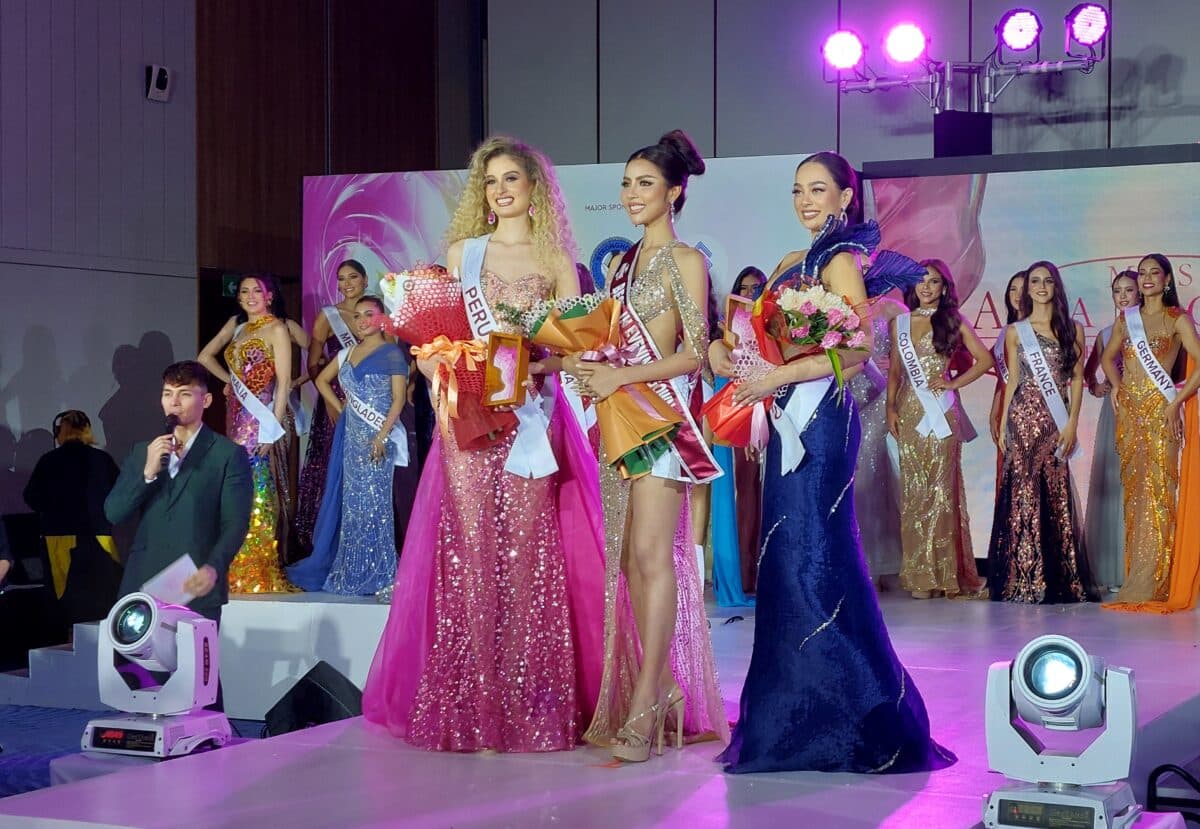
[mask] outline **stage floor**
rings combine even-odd
[[[597,748],[542,755],[458,755],[418,752],[358,718],[0,801],[0,827],[142,827],[146,829],[275,826],[299,829],[334,827],[518,827],[547,825],[615,829],[656,826],[707,827],[968,827],[979,823],[982,797],[1004,781],[987,770],[983,723],[984,679],[990,662],[1012,658],[1026,640],[1053,631],[1075,637],[1092,653],[1135,670],[1140,726],[1133,781],[1140,795],[1148,770],[1161,762],[1187,763],[1200,754],[1200,615],[1138,616],[1101,611],[1098,606],[1030,607],[984,602],[913,601],[905,596],[884,595],[883,604],[895,646],[925,697],[936,738],[960,757],[956,766],[933,774],[867,776],[807,773],[727,776],[712,761],[716,744],[694,745],[644,764],[616,767]],[[728,710],[733,717],[752,642],[753,609],[713,610],[712,629]],[[722,624],[734,612],[746,620]]]

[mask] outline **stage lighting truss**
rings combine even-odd
[[[844,93],[910,88],[925,98],[936,115],[948,110],[990,113],[994,104],[1013,81],[1019,76],[1077,71],[1089,74],[1106,56],[1111,21],[1106,8],[1098,3],[1079,3],[1063,18],[1066,45],[1064,59],[1045,61],[1041,60],[1042,21],[1034,11],[1016,6],[1002,15],[995,28],[996,46],[982,61],[940,61],[929,56],[928,39],[917,25],[908,21],[892,27],[885,37],[885,52],[893,65],[913,67],[913,72],[877,73],[867,62],[867,49],[859,35],[851,30],[838,30],[823,43],[822,78]],[[956,101],[955,84],[962,75],[968,78],[968,101]]]

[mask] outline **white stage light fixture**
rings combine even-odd
[[[997,789],[985,799],[984,822],[985,827],[1093,827],[1097,829],[1125,829],[1133,824],[1142,810],[1125,779],[1129,774],[1136,731],[1136,703],[1131,669],[1107,666],[1104,660],[1088,654],[1076,641],[1060,635],[1044,635],[1029,642],[1011,662],[996,662],[989,668],[985,710],[989,768],[1019,782]],[[1049,749],[1029,730],[1027,723],[1059,731],[1075,731],[1104,727],[1102,733],[1079,754]]]
[[[101,702],[127,714],[95,719],[88,723],[82,739],[83,750],[144,756],[167,757],[188,754],[205,745],[222,746],[233,736],[225,714],[202,709],[216,701],[218,685],[218,636],[216,623],[185,607],[165,604],[146,593],[135,593],[118,600],[100,628],[97,663]]]

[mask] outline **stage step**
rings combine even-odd
[[[99,622],[74,624],[72,643],[41,648],[29,651],[29,668],[0,674],[0,704],[35,705],[42,707],[99,710],[106,708],[100,701],[96,668]]]

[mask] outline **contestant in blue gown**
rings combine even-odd
[[[832,772],[899,773],[943,768],[956,759],[931,739],[927,714],[919,690],[893,650],[865,563],[854,506],[853,487],[861,430],[853,396],[830,383],[801,434],[805,455],[794,470],[782,475],[780,432],[773,428],[766,452],[760,572],[756,602],[755,642],[740,704],[740,716],[729,747],[718,758],[730,773],[806,770]],[[824,152],[802,163],[796,173],[796,208],[806,226],[818,232],[807,255],[795,265],[795,255],[783,261],[775,284],[816,285],[826,264],[839,252],[849,251],[864,259],[880,241],[875,223],[847,227],[824,202],[831,196],[843,197],[842,207],[852,207],[853,172],[842,157]],[[872,267],[866,286],[868,295],[877,295],[897,285]],[[791,385],[777,403],[785,408],[803,384]],[[824,192],[818,192],[816,181],[826,182]],[[824,212],[813,217],[814,204]]]
[[[391,585],[396,573],[397,557],[392,496],[394,463],[398,448],[389,440],[382,461],[371,459],[371,445],[378,432],[347,406],[338,420],[331,448],[329,470],[313,536],[313,554],[287,570],[291,581],[307,590],[319,590],[347,595],[371,595]],[[407,376],[408,365],[399,347],[386,342],[355,366],[345,359],[338,371],[338,381],[346,392],[353,394],[380,413],[387,413],[392,403],[392,377]],[[417,463],[411,430],[407,432],[410,463]]]

